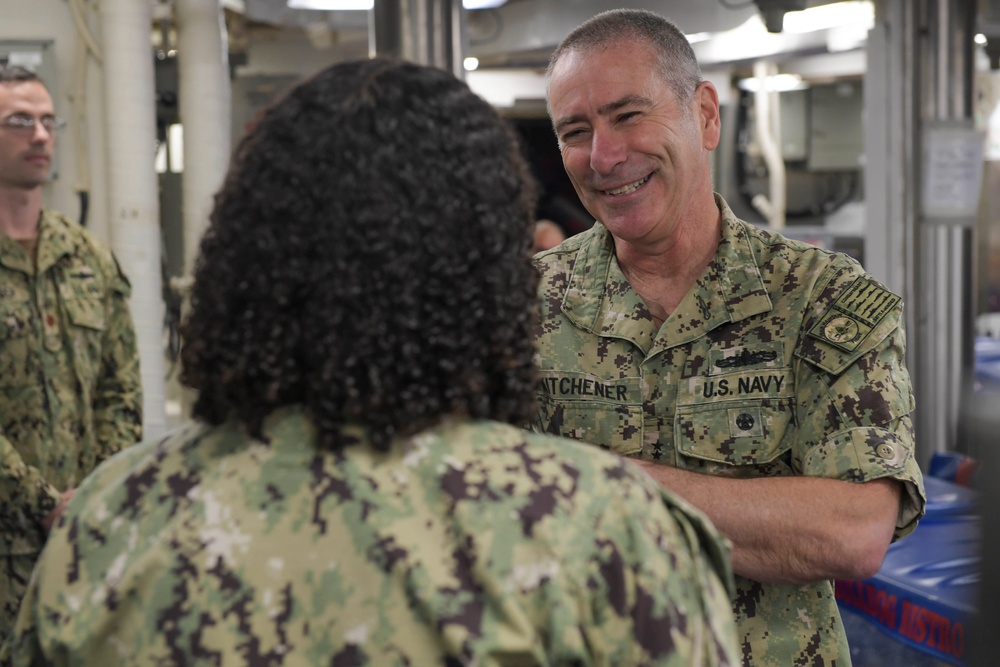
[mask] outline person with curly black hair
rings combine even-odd
[[[625,460],[582,444],[522,430],[535,411],[531,334],[537,278],[529,257],[532,203],[529,180],[514,134],[489,105],[448,72],[389,59],[339,63],[298,86],[268,111],[239,147],[201,247],[183,346],[184,380],[198,391],[194,424],[116,457],[82,484],[51,538],[33,580],[11,647],[15,665],[47,664],[55,655],[74,664],[595,665],[738,665],[727,587],[731,581],[725,544],[710,525]]]

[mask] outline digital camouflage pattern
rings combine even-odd
[[[0,549],[6,549],[0,560],[0,597],[4,607],[0,610],[0,644],[13,627],[19,601],[23,595],[38,554],[46,541],[42,521],[58,504],[61,494],[41,477],[37,469],[26,465],[17,450],[7,439],[0,435],[0,539]]]
[[[127,305],[130,288],[110,252],[99,246],[85,230],[57,213],[43,210],[37,243],[37,271],[24,247],[0,233],[0,432],[6,439],[0,443],[0,479],[5,491],[0,516],[0,559],[6,564],[0,575],[0,640],[9,632],[16,615],[17,605],[39,550],[41,525],[36,522],[55,506],[61,492],[77,485],[99,462],[141,438],[141,393],[135,333]]]
[[[269,415],[264,427],[265,442],[251,441],[235,422],[216,427],[192,425],[158,442],[130,448],[102,466],[81,486],[43,552],[10,645],[14,665],[307,665],[524,665],[739,665],[729,593],[728,547],[698,513],[662,492],[653,480],[623,459],[585,446],[491,422],[452,422],[397,443],[389,454],[378,454],[357,428],[347,430],[357,442],[334,453],[316,450],[316,430],[302,409],[289,406]]]
[[[539,256],[541,314],[537,341],[540,376],[538,429],[595,443],[617,453],[711,475],[747,477],[802,475],[862,482],[888,477],[906,484],[895,537],[911,533],[925,507],[922,477],[915,458],[911,416],[914,405],[908,374],[903,364],[904,342],[899,299],[879,285],[853,259],[766,232],[738,220],[721,198],[716,198],[722,214],[722,237],[716,256],[659,331],[641,298],[630,286],[617,263],[611,234],[600,224]],[[805,586],[765,584],[738,577],[734,606],[745,664],[772,667],[795,665],[849,665],[851,660],[831,581]]]

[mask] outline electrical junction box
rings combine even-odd
[[[812,86],[809,90],[809,145],[808,168],[813,171],[840,170],[856,170],[862,167],[864,151],[863,132],[863,108],[862,81],[854,80]]]

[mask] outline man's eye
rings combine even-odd
[[[29,116],[17,114],[8,117],[6,122],[11,125],[23,127],[28,127],[34,125],[34,119]]]
[[[626,121],[638,116],[640,112],[636,111],[632,111],[623,113],[618,116],[618,121],[621,122]]]

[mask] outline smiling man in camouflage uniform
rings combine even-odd
[[[54,510],[98,463],[141,437],[141,395],[135,335],[127,304],[130,288],[112,255],[79,226],[58,213],[42,207],[42,187],[49,177],[56,134],[63,122],[54,115],[52,99],[41,80],[23,68],[0,66],[0,493],[0,640],[10,631],[22,595]]]
[[[549,107],[565,167],[583,203],[600,223],[538,257],[542,316],[536,339],[541,370],[539,429],[583,440],[639,460],[653,477],[703,510],[732,542],[737,591],[733,601],[745,665],[775,666],[851,664],[832,583],[833,578],[863,579],[877,572],[890,542],[911,532],[925,507],[922,478],[915,459],[911,413],[914,403],[906,370],[900,299],[869,276],[855,260],[757,229],[737,219],[712,189],[710,155],[720,137],[718,97],[711,83],[703,81],[690,44],[672,23],[650,12],[622,10],[600,14],[569,34],[550,62]]]

